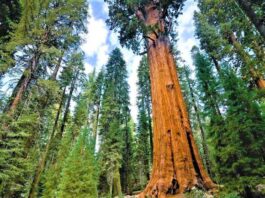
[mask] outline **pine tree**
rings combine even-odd
[[[54,128],[53,128],[48,141],[43,152],[40,157],[39,162],[36,168],[36,170],[34,174],[32,183],[30,188],[29,197],[30,198],[32,198],[36,196],[36,190],[39,184],[41,177],[43,171],[45,167],[54,142],[55,141],[60,142],[62,138],[68,118],[70,109],[70,105],[73,95],[73,93],[77,85],[77,83],[79,79],[83,69],[83,65],[82,62],[83,58],[82,53],[77,53],[72,55],[69,59],[68,65],[62,74],[62,83],[66,85],[66,86],[69,85],[70,87],[69,95],[67,99],[64,113],[61,125],[60,130],[55,134],[56,129]],[[55,127],[58,123],[58,116],[55,117],[57,117],[55,121]],[[58,110],[58,113],[60,113],[62,107],[60,103],[60,106]],[[61,101],[62,103],[63,99],[62,97]]]
[[[12,22],[17,22],[19,18],[21,9],[20,4],[20,2],[16,0],[11,2],[6,0],[1,2],[1,11],[2,11],[0,16],[1,20],[0,31],[0,37],[6,36],[10,30],[12,25]]]
[[[265,6],[264,2],[260,1],[254,1],[254,2],[246,0],[236,0],[236,1],[240,7],[248,17],[250,20],[255,26],[259,32],[263,37],[265,40],[265,25],[264,20],[263,20],[265,16],[264,14],[264,10]],[[261,10],[261,12],[260,10],[261,16],[258,15],[255,9],[255,7],[257,4]]]
[[[222,90],[220,85],[220,81],[218,81],[213,71],[213,66],[210,60],[206,55],[199,51],[198,47],[194,47],[192,51],[194,64],[196,69],[196,74],[197,90],[199,90],[200,96],[200,100],[203,102],[204,118],[209,120],[208,122],[207,133],[206,135],[211,141],[210,147],[211,146],[215,148],[211,150],[211,154],[215,156],[214,161],[215,163],[219,163],[219,158],[214,155],[215,152],[218,152],[222,146],[222,142],[223,134],[226,129],[224,124],[223,116],[220,109],[223,101],[220,93]],[[211,169],[213,170],[213,175],[218,172],[214,164]]]
[[[221,182],[225,184],[227,189],[235,191],[244,197],[251,197],[255,195],[251,194],[256,191],[256,185],[262,183],[264,179],[261,175],[264,175],[265,170],[263,153],[264,153],[263,145],[265,140],[262,135],[265,126],[263,117],[259,106],[255,100],[255,93],[247,91],[245,83],[235,75],[234,71],[227,70],[224,72],[223,83],[225,90],[225,96],[227,108],[225,124],[226,122],[226,129],[220,138],[224,137],[222,141],[222,146],[216,156],[220,159],[217,164],[219,172],[218,171],[218,176]]]
[[[129,126],[130,117],[129,104],[129,86],[127,82],[127,74],[125,61],[122,59],[122,55],[119,49],[114,49],[111,54],[108,62],[106,66],[106,70],[104,80],[104,91],[102,99],[102,103],[101,114],[99,123],[100,127],[101,145],[100,151],[102,167],[102,172],[106,173],[108,177],[102,177],[101,185],[105,185],[103,181],[108,182],[109,188],[106,189],[106,186],[101,186],[102,190],[108,193],[121,196],[121,190],[120,183],[124,192],[130,192],[131,184],[130,185],[131,169],[132,165],[130,156],[132,156],[132,138]],[[109,167],[113,167],[108,171],[105,169]],[[122,181],[118,180],[121,176]]]
[[[73,143],[73,135],[70,127],[69,129],[67,129],[66,133],[62,140],[59,144],[58,147],[58,154],[56,158],[52,157],[49,165],[47,166],[49,167],[46,171],[44,175],[42,198],[53,198],[58,197],[59,188],[59,184],[61,179],[61,173],[65,163],[66,158],[68,157],[72,147]]]
[[[171,31],[171,25],[178,16],[183,6],[183,1],[130,1],[122,2],[114,0],[106,0],[109,6],[109,18],[108,23],[111,29],[118,32],[121,44],[126,46],[138,52],[144,47],[142,41],[145,39],[146,48],[150,70],[152,100],[153,124],[154,125],[153,136],[154,143],[152,175],[148,185],[140,197],[149,196],[158,196],[162,198],[169,194],[182,193],[187,190],[200,183],[207,189],[212,189],[214,185],[205,170],[192,134],[186,107],[179,83],[174,58],[171,52],[169,37],[175,33]]]
[[[15,120],[1,114],[1,127],[0,132],[1,136],[0,159],[1,174],[0,179],[1,197],[21,197],[27,193],[27,185],[28,179],[31,174],[34,167],[34,155],[36,155],[36,151],[33,150],[28,146],[32,144],[35,145],[36,143],[35,138],[39,137],[39,131],[41,124],[39,117],[40,113],[37,109],[38,109],[38,105],[36,105],[36,101],[27,102],[18,118]],[[33,93],[31,99],[37,96]]]
[[[65,51],[76,46],[80,43],[80,38],[79,34],[86,31],[84,25],[87,15],[87,4],[85,0],[75,1],[58,2],[48,1],[45,2],[26,0],[22,2],[22,15],[20,21],[17,25],[14,32],[11,36],[12,38],[8,44],[4,47],[2,56],[4,57],[0,63],[0,70],[1,74],[5,74],[10,68],[21,65],[25,68],[10,98],[9,103],[6,108],[6,112],[11,115],[15,112],[22,99],[26,96],[26,92],[34,80],[31,79],[38,79],[43,72],[47,72],[47,68],[52,68],[57,65]],[[14,59],[11,55],[18,51],[20,52]]]
[[[195,14],[196,29],[197,35],[201,41],[202,48],[205,49],[212,59],[216,67],[220,72],[220,64],[228,59],[237,63],[231,66],[237,65],[241,67],[241,74],[243,78],[253,84],[260,89],[264,89],[265,83],[263,76],[264,70],[264,53],[262,53],[264,47],[263,45],[263,38],[257,35],[252,25],[238,7],[234,1],[228,1],[224,2],[216,1],[209,2],[205,1],[200,1],[199,4],[200,12]],[[251,50],[254,53],[250,53]]]
[[[236,192],[242,196],[247,197],[252,196],[250,191],[255,191],[254,186],[261,182],[260,174],[263,174],[264,168],[261,162],[253,162],[256,160],[263,161],[262,152],[262,146],[256,146],[263,144],[264,139],[260,138],[259,140],[255,139],[262,130],[263,132],[264,123],[260,108],[255,100],[255,96],[254,92],[248,90],[245,83],[228,67],[226,69],[223,65],[220,74],[220,81],[213,73],[213,66],[208,57],[196,48],[193,48],[193,54],[194,64],[196,68],[196,74],[198,85],[198,89],[201,94],[201,99],[204,105],[204,113],[209,121],[207,129],[207,135],[210,141],[211,151],[214,161],[212,168],[215,179],[220,183],[225,184],[226,190],[232,192]],[[250,168],[250,161],[255,163],[258,167]],[[220,108],[224,111],[221,115]],[[248,151],[241,148],[249,148]],[[246,182],[250,185],[245,186]],[[222,86],[223,90],[219,87]]]
[[[152,132],[151,109],[151,95],[149,69],[146,55],[142,59],[138,68],[138,84],[137,82],[138,90],[137,102],[138,112],[138,118],[137,134],[136,136],[137,140],[136,157],[137,163],[136,170],[138,170],[138,174],[139,184],[142,189],[146,183],[150,178],[150,171],[152,159],[153,142],[152,137]]]
[[[95,158],[94,153],[94,140],[92,134],[85,128],[80,134],[69,155],[65,161],[65,164],[61,174],[58,197],[77,197],[92,198],[97,197],[97,170]]]
[[[202,156],[205,165],[209,174],[211,174],[211,165],[209,157],[209,149],[208,149],[206,133],[205,128],[199,107],[197,95],[196,91],[198,90],[194,89],[194,87],[196,87],[194,80],[190,77],[192,72],[189,67],[185,66],[181,69],[183,69],[184,77],[187,84],[187,89],[186,93],[189,94],[187,97],[190,101],[189,100],[191,111],[190,109],[191,114],[190,112],[191,116],[193,114],[194,119],[193,124],[194,131],[196,131],[196,127],[198,128],[199,132],[199,138],[201,143],[202,151]]]
[[[68,157],[70,152],[73,145],[76,141],[77,137],[81,136],[80,134],[80,130],[85,128],[85,130],[90,130],[87,127],[87,122],[86,122],[88,118],[87,111],[86,101],[84,97],[85,94],[81,94],[77,99],[77,103],[74,112],[73,119],[70,115],[67,123],[68,123],[65,129],[64,135],[62,137],[58,136],[54,136],[53,142],[51,142],[49,157],[47,160],[47,164],[46,169],[44,173],[43,190],[42,197],[58,197],[60,178],[62,178],[57,176],[61,174],[62,170],[64,167],[66,158]],[[57,130],[60,134],[60,127],[54,125],[53,128],[54,132]],[[96,141],[91,139],[91,144]],[[60,108],[59,108],[57,113],[60,112]]]
[[[19,0],[15,0],[11,1],[7,0],[3,0],[2,2],[1,0],[0,11],[1,9],[0,18],[0,49],[2,49],[2,46],[6,44],[9,40],[10,38],[10,34],[13,30],[13,28],[14,24],[18,23],[21,13],[21,5]],[[2,75],[0,71],[0,79]],[[0,54],[1,60],[2,58]]]

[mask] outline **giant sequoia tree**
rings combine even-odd
[[[140,42],[144,37],[150,69],[151,87],[154,135],[153,165],[151,178],[146,188],[140,196],[141,197],[148,196],[164,198],[168,194],[172,194],[181,193],[199,184],[204,186],[207,190],[214,188],[214,184],[205,170],[192,134],[188,115],[177,75],[175,61],[171,51],[170,43],[171,23],[175,20],[183,6],[183,0],[167,1],[148,0],[136,1],[128,1],[106,0],[109,5],[109,14],[110,18],[108,21],[110,28],[119,32],[119,37],[121,44],[131,48],[136,51],[140,51],[141,47]]]

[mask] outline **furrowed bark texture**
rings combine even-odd
[[[150,69],[152,103],[153,117],[153,140],[154,144],[153,157],[153,166],[150,180],[145,190],[141,193],[139,197],[156,197],[163,198],[170,194],[175,194],[182,193],[196,185],[202,186],[206,189],[214,188],[215,185],[210,178],[205,170],[192,134],[187,111],[177,75],[175,62],[172,54],[170,50],[170,46],[167,37],[164,35],[153,32],[148,35],[148,58]],[[163,32],[164,24],[161,20],[159,11],[152,6],[146,8],[147,17],[146,15],[146,25],[159,25],[159,29]]]
[[[140,198],[149,197],[156,197],[163,198],[169,195],[181,193],[197,185],[211,190],[215,185],[210,178],[205,170],[193,137],[186,107],[179,83],[174,59],[172,55],[167,37],[153,32],[148,35],[148,58],[150,69],[152,103],[153,117],[153,166],[150,180],[146,188],[139,196]],[[163,27],[158,9],[154,9],[154,5],[146,9],[146,25],[152,25],[159,24],[161,32]]]

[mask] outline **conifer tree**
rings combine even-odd
[[[245,83],[228,67],[223,66],[220,72],[220,81],[213,73],[213,66],[207,56],[198,50],[198,48],[193,48],[193,54],[194,64],[196,68],[196,74],[198,85],[198,89],[201,93],[201,99],[204,105],[204,114],[209,120],[207,131],[207,135],[210,141],[211,151],[214,161],[212,168],[215,179],[219,182],[225,184],[225,189],[231,192],[237,192],[240,196],[247,197],[252,196],[256,184],[263,182],[258,175],[263,174],[264,168],[260,162],[253,162],[256,160],[263,161],[262,152],[262,146],[256,146],[264,143],[263,137],[258,140],[255,139],[262,130],[263,132],[264,122],[260,109],[255,99],[255,92],[248,90]],[[252,169],[246,167],[250,166],[250,161],[255,163],[258,166]],[[247,147],[248,151],[241,150]],[[221,115],[220,108],[224,111]],[[251,152],[252,148],[257,150]],[[249,185],[245,185],[247,180]],[[223,90],[219,87],[222,86]]]
[[[196,86],[194,80],[193,80],[190,78],[191,74],[192,71],[186,66],[184,66],[183,69],[184,74],[187,85],[188,91],[187,91],[189,95],[191,106],[190,108],[192,108],[194,112],[195,121],[194,125],[198,125],[197,126],[199,129],[200,133],[199,135],[201,140],[202,148],[202,157],[204,160],[208,173],[211,174],[211,165],[209,157],[209,151],[207,143],[206,133],[205,131],[205,127],[203,124],[203,122],[200,109],[199,110],[198,99],[196,93],[195,94],[196,89],[193,88]],[[196,127],[194,126],[193,126],[194,128]]]
[[[62,170],[59,188],[58,198],[68,197],[93,198],[97,197],[97,170],[95,158],[94,153],[94,140],[92,135],[86,127],[79,135],[78,138],[65,162],[64,168]]]
[[[220,81],[218,82],[216,77],[213,71],[213,66],[210,60],[206,55],[199,51],[198,47],[194,47],[192,51],[196,74],[197,84],[197,90],[199,90],[200,98],[203,103],[204,117],[209,119],[209,123],[207,129],[207,135],[213,144],[210,145],[214,147],[214,151],[210,152],[217,152],[222,146],[221,139],[222,141],[222,134],[225,129],[223,117],[220,109],[223,101],[221,100],[220,91],[221,93]],[[216,164],[220,161],[217,157],[214,160]],[[211,169],[215,171],[215,173],[218,172],[213,165]]]
[[[9,35],[11,31],[12,33],[12,26],[19,21],[20,16],[21,12],[21,8],[20,1],[18,0],[8,1],[10,0],[3,0],[2,2],[1,0],[0,11],[1,9],[0,18],[0,45],[6,43],[9,39]]]
[[[85,0],[75,1],[76,2],[68,1],[64,2],[48,1],[43,2],[39,1],[24,0],[26,1],[22,1],[22,15],[19,23],[18,23],[14,32],[11,36],[12,38],[8,44],[4,47],[2,56],[4,57],[0,63],[0,70],[1,74],[5,74],[12,66],[23,66],[25,69],[12,94],[8,105],[6,108],[6,112],[11,115],[13,114],[30,85],[33,77],[36,79],[40,76],[40,71],[45,71],[49,65],[52,69],[54,65],[53,61],[57,59],[59,61],[64,51],[79,44],[80,39],[79,34],[85,31],[84,23],[87,16],[87,4]],[[18,55],[14,58],[11,55],[18,51],[19,51]]]
[[[258,0],[258,1],[240,0],[236,0],[236,1],[240,7],[260,33],[263,37],[265,40],[265,24],[264,19],[265,15],[264,12],[265,6],[264,2]],[[257,4],[260,10],[256,11],[255,8],[255,7]],[[257,14],[257,13],[261,13],[262,14]]]
[[[69,117],[62,140],[59,136],[55,136],[52,144],[50,148],[50,156],[47,162],[46,169],[44,173],[43,190],[42,197],[58,197],[60,178],[58,178],[58,175],[61,175],[62,170],[65,165],[65,161],[72,147],[76,140],[80,135],[80,130],[83,129],[90,131],[89,125],[88,121],[90,116],[88,110],[91,103],[91,97],[89,97],[88,92],[90,92],[95,82],[95,73],[89,74],[89,82],[82,82],[80,87],[82,87],[83,92],[77,97],[76,104],[77,102],[74,112],[73,119],[70,115]],[[67,80],[63,82],[64,86],[71,84],[71,78],[65,76],[60,78]],[[95,136],[89,138],[91,139],[90,143],[94,146],[95,142]],[[53,126],[54,130],[60,132],[60,127]],[[68,73],[73,76],[72,72]]]
[[[207,174],[205,170],[192,134],[188,115],[178,79],[176,71],[176,67],[173,55],[171,50],[169,37],[175,33],[171,30],[171,24],[175,21],[183,6],[183,1],[155,1],[151,0],[145,1],[126,1],[106,0],[109,6],[109,18],[108,23],[111,29],[118,32],[121,44],[139,52],[144,46],[148,56],[148,60],[150,67],[153,121],[154,127],[153,133],[154,145],[152,174],[149,183],[141,196],[157,196],[162,198],[170,194],[182,193],[187,190],[200,183],[207,189],[214,189],[214,184]],[[145,38],[145,47],[141,42]]]
[[[58,154],[56,158],[52,157],[48,166],[48,168],[45,173],[44,176],[42,197],[45,198],[53,198],[58,197],[59,187],[60,182],[61,178],[61,173],[65,163],[66,158],[69,156],[69,151],[70,153],[73,143],[73,135],[70,127],[66,131],[65,135],[60,143],[59,142],[58,149]]]
[[[47,115],[46,119],[41,119],[43,112],[42,107],[48,96],[51,103],[57,100],[59,90],[56,84],[51,84],[45,81],[38,81],[37,86],[33,87],[30,96],[21,110],[16,119],[11,118],[2,114],[1,117],[1,145],[0,149],[1,157],[1,170],[2,176],[0,180],[2,190],[1,191],[3,197],[13,197],[11,196],[19,197],[27,195],[28,189],[29,179],[34,169],[37,155],[40,148],[43,144],[42,142],[43,134],[48,128],[50,119]],[[52,113],[51,109],[46,109],[47,112]]]
[[[127,82],[127,74],[125,61],[122,59],[122,55],[119,49],[114,49],[110,55],[109,61],[106,66],[106,70],[104,80],[104,91],[102,99],[102,103],[101,114],[99,123],[100,127],[101,144],[100,151],[102,167],[102,172],[108,176],[100,178],[103,180],[100,185],[105,185],[102,183],[107,183],[109,187],[103,186],[101,188],[106,193],[110,193],[110,196],[115,195],[121,196],[121,185],[124,192],[130,192],[130,178],[132,163],[131,165],[132,145],[132,138],[129,126],[130,117],[129,104],[129,97],[128,92],[129,86]],[[107,167],[111,167],[110,171]],[[122,177],[122,183],[120,180]]]
[[[234,1],[225,1],[227,2],[214,1],[210,2],[206,1],[199,1],[199,5],[200,11],[195,14],[196,29],[197,35],[201,41],[202,48],[205,49],[212,59],[218,71],[220,71],[220,63],[221,63],[228,58],[232,61],[236,62],[236,65],[241,67],[241,74],[245,80],[247,80],[260,89],[264,89],[265,82],[263,77],[264,71],[264,63],[265,57],[263,51],[264,51],[263,38],[257,35],[252,25],[238,7]],[[251,50],[254,53],[250,53]]]
[[[221,182],[225,184],[227,189],[231,191],[235,191],[244,197],[251,197],[255,195],[252,193],[256,191],[255,187],[259,184],[263,182],[264,178],[261,176],[265,174],[264,157],[263,155],[264,151],[263,146],[265,140],[262,134],[264,130],[265,124],[260,108],[254,98],[256,97],[254,92],[248,92],[245,83],[235,75],[234,71],[226,70],[222,81],[225,89],[225,93],[224,97],[226,102],[227,109],[225,122],[226,124],[226,129],[220,137],[219,141],[222,142],[222,146],[216,154],[219,160],[217,164],[218,176]]]
[[[136,169],[138,170],[138,174],[139,184],[142,189],[146,183],[150,178],[150,171],[152,160],[153,141],[152,138],[152,129],[151,106],[151,95],[149,69],[146,55],[142,59],[138,68],[138,84],[137,82],[138,90],[137,102],[138,112],[138,121],[136,141],[137,143],[136,154],[137,164]]]
[[[41,155],[33,177],[33,180],[31,185],[29,194],[29,198],[32,198],[36,196],[36,190],[39,184],[41,177],[41,175],[46,165],[48,158],[52,148],[52,143],[53,145],[54,141],[60,142],[63,135],[69,114],[70,104],[72,100],[73,94],[83,69],[83,65],[82,62],[83,58],[82,53],[78,53],[74,54],[69,58],[68,67],[66,67],[63,73],[61,78],[62,82],[65,86],[69,85],[70,87],[69,95],[67,99],[64,113],[60,129],[55,135],[56,130],[54,127],[52,130],[49,139],[42,154]],[[58,116],[55,121],[55,125],[57,125],[58,121]],[[60,112],[62,107],[58,109],[59,114]]]

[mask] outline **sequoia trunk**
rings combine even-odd
[[[142,195],[147,195],[162,198],[169,194],[181,193],[188,189],[190,189],[196,185],[203,185],[207,190],[215,187],[204,168],[197,148],[195,144],[191,129],[187,112],[176,71],[176,66],[167,41],[166,37],[161,37],[156,40],[156,44],[151,46],[148,52],[148,57],[150,68],[153,117],[153,132],[154,136],[153,165],[151,179],[148,184]]]
[[[141,198],[147,196],[163,198],[170,194],[182,193],[191,188],[197,185],[201,185],[206,189],[213,189],[215,185],[205,170],[192,134],[190,124],[186,107],[177,75],[175,62],[171,52],[168,39],[164,33],[165,22],[161,19],[161,14],[156,5],[150,5],[145,7],[145,15],[143,20],[147,26],[157,26],[158,28],[148,33],[147,37],[148,59],[150,70],[152,104],[153,126],[153,164],[151,178],[146,188],[140,195]]]

